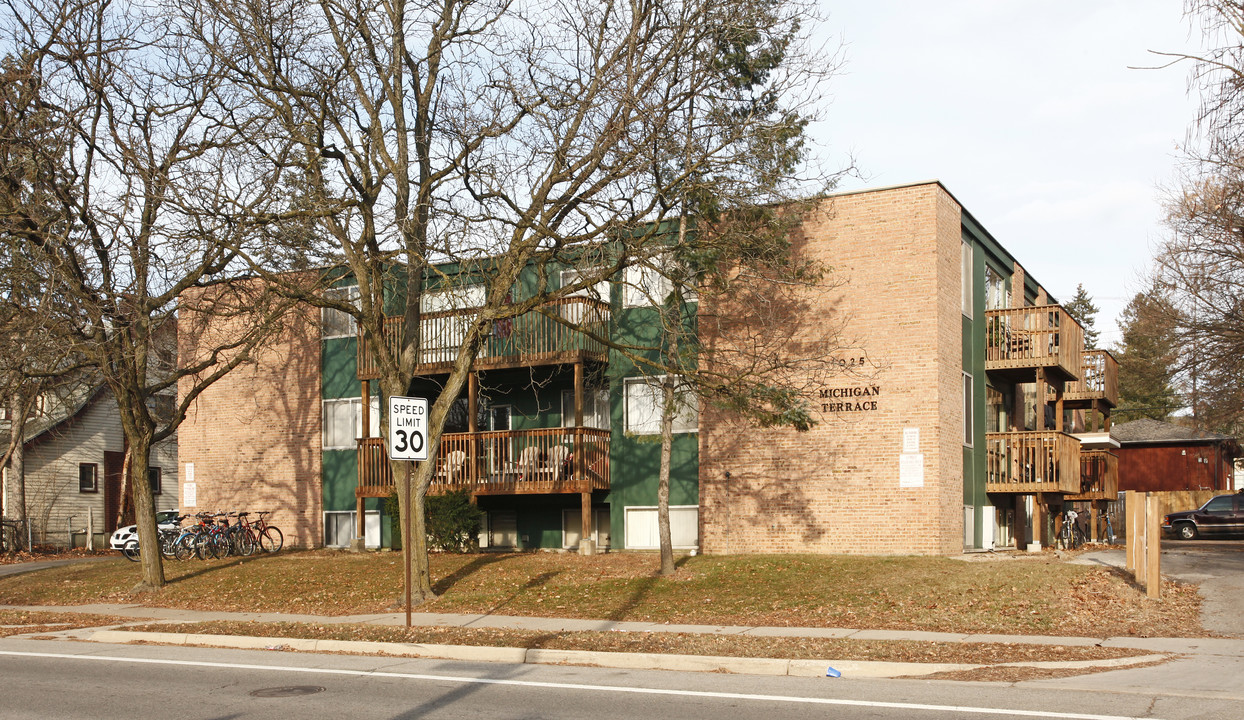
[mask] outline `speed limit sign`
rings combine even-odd
[[[418,460],[423,461],[428,459],[427,436],[427,418],[428,402],[426,398],[390,396],[388,401],[389,413],[389,438],[388,447],[390,460]]]

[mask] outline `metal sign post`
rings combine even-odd
[[[426,398],[390,396],[388,401],[389,423],[388,451],[390,460],[407,460],[404,489],[406,513],[403,525],[403,556],[404,560],[406,627],[411,627],[413,584],[411,570],[412,548],[412,523],[411,518],[413,511],[412,470],[414,461],[424,461],[428,460],[427,437],[427,416],[428,402]]]
[[[404,520],[403,539],[404,576],[405,598],[406,628],[410,628],[412,624],[411,620],[412,610],[412,583],[411,562],[412,556],[411,541],[412,537],[411,526],[411,516],[413,512],[413,494],[411,490],[413,460],[406,464],[405,484],[406,516]]]

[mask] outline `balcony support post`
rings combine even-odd
[[[356,493],[356,532],[350,543],[350,551],[361,552],[365,550],[365,537],[366,533],[365,506],[364,498]],[[371,380],[363,380],[361,384],[361,421],[363,438],[370,438],[370,410]]]
[[[1040,543],[1043,548],[1048,545],[1048,514],[1045,493],[1038,493],[1034,495],[1033,524],[1033,532],[1034,542]]]
[[[1036,424],[1035,429],[1039,432],[1047,430],[1046,418],[1047,404],[1047,386],[1044,368],[1036,368]]]
[[[1026,496],[1022,494],[1016,494],[1014,497],[1014,537],[1016,549],[1020,551],[1026,551],[1027,547],[1027,517]]]
[[[593,527],[592,496],[590,489],[581,493],[581,536],[579,554],[584,555],[594,555],[596,550],[594,541],[592,538]]]
[[[595,544],[592,538],[593,521],[592,506],[592,491],[587,479],[583,427],[584,393],[584,362],[580,360],[574,364],[574,384],[575,410],[573,444],[573,462],[574,482],[581,490],[581,530],[580,555],[595,555]]]
[[[479,431],[478,422],[478,378],[476,372],[472,371],[468,375],[468,430],[472,435],[467,447],[468,457],[468,469],[471,487],[475,488],[480,478],[478,458],[478,444],[474,436]]]

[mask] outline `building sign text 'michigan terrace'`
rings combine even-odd
[[[823,388],[819,390],[819,398],[824,401],[834,401],[821,403],[822,412],[851,412],[874,411],[878,409],[878,400],[872,399],[880,394],[880,386],[866,386],[862,387],[830,388]]]

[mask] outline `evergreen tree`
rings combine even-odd
[[[1125,421],[1146,417],[1164,421],[1181,406],[1175,387],[1176,363],[1178,359],[1178,346],[1176,336],[1177,313],[1165,295],[1157,287],[1137,294],[1123,311],[1119,324],[1122,335],[1122,345],[1116,350],[1119,360],[1119,405],[1115,412],[1116,420]]]
[[[1096,344],[1100,333],[1095,328],[1095,320],[1100,308],[1094,304],[1090,296],[1085,290],[1083,284],[1079,284],[1072,300],[1064,305],[1064,309],[1076,320],[1080,323],[1084,330],[1084,341],[1085,349],[1090,350],[1096,349]]]

